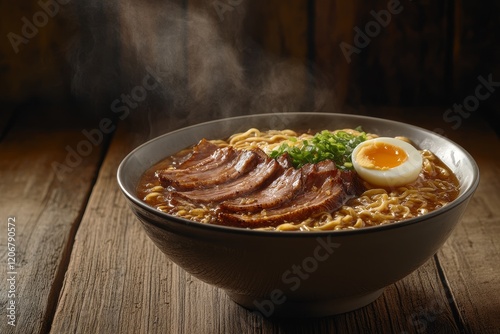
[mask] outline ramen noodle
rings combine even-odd
[[[363,181],[364,191],[358,196],[349,199],[333,212],[327,211],[320,211],[314,212],[304,219],[292,222],[284,221],[272,226],[259,226],[254,229],[263,230],[290,231],[319,231],[353,229],[388,224],[420,216],[445,206],[458,196],[459,186],[457,178],[447,166],[430,151],[424,149],[418,151],[422,159],[422,168],[415,181],[398,187],[381,187]],[[137,189],[138,195],[147,204],[161,211],[186,219],[209,224],[217,224],[217,210],[220,203],[216,202],[194,202],[187,200],[172,201],[168,193],[172,190],[162,185],[158,177],[158,170],[176,169],[176,163],[190,152],[189,148],[161,161],[145,172],[140,181]],[[213,140],[209,142],[222,148],[231,147],[237,150],[245,150],[260,149],[268,155],[285,143],[291,147],[298,145],[304,140],[311,140],[315,134],[307,133],[300,133],[290,130],[277,130],[261,131],[257,129],[250,129],[245,132],[235,134],[224,140]],[[353,129],[340,130],[353,135],[359,135],[360,131]],[[365,139],[378,138],[377,134],[368,134]],[[403,140],[409,142],[408,138],[398,137]]]

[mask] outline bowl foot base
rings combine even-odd
[[[264,300],[250,296],[232,293],[226,291],[227,294],[234,302],[267,318],[272,317],[321,317],[344,313],[358,309],[367,305],[373,302],[383,293],[384,289],[380,289],[375,291],[360,295],[324,300],[306,300],[302,301],[294,300],[281,300],[281,303],[274,303],[270,300]]]

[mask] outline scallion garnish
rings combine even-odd
[[[316,163],[328,159],[333,161],[340,170],[348,170],[352,169],[351,153],[357,145],[367,139],[366,134],[359,128],[355,129],[361,133],[358,136],[341,130],[334,133],[327,130],[323,130],[310,139],[306,140],[302,140],[299,144],[291,146],[285,142],[274,150],[270,152],[270,157],[276,158],[287,152],[290,157],[295,168],[299,168],[308,163]],[[293,142],[298,142],[298,138],[289,138]]]

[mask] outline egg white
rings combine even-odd
[[[421,154],[415,147],[408,143],[399,139],[387,137],[379,137],[373,139],[367,140],[359,144],[352,152],[352,161],[354,169],[362,179],[375,186],[388,187],[396,187],[411,183],[416,180],[422,169],[423,158]],[[380,169],[371,168],[360,165],[358,158],[359,151],[366,146],[376,142],[380,142],[395,146],[403,150],[407,155],[407,159],[402,163],[395,167],[382,170]]]

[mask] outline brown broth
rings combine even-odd
[[[145,201],[149,205],[165,212],[192,220],[208,223],[216,223],[216,218],[215,211],[220,203],[193,204],[192,209],[201,209],[205,214],[196,217],[179,214],[178,204],[173,204],[168,198],[169,189],[154,189],[161,185],[157,175],[157,171],[170,168],[175,168],[183,157],[190,153],[190,147],[177,153],[158,162],[143,174],[137,187],[137,194],[140,199]],[[418,202],[410,202],[405,206],[409,209],[410,216],[418,216],[438,209],[456,199],[459,193],[459,183],[457,178],[447,166],[440,160],[429,152],[432,158],[432,165],[433,173],[424,172],[424,168],[416,181],[407,187],[401,187],[397,189],[383,189],[390,196],[399,196],[404,192],[406,188],[413,189],[427,189],[431,186],[436,188],[435,192],[439,193],[438,199],[434,200],[427,198],[423,206],[419,206]],[[361,210],[366,201],[372,201],[372,199],[362,197],[354,198],[348,201],[342,209],[348,211],[349,207]],[[370,226],[398,221],[406,219],[405,217],[400,217],[400,213],[394,212],[390,218],[374,222],[369,219],[362,226]],[[355,228],[355,222],[344,224],[340,224],[334,229],[351,228]],[[375,187],[365,182],[366,189],[376,189],[381,187]],[[160,196],[151,196],[146,200],[147,196],[153,192],[159,192]],[[433,196],[434,191],[428,191],[429,196]],[[384,214],[383,209],[379,214]],[[424,192],[423,198],[427,195]],[[331,215],[335,218],[335,213]]]

